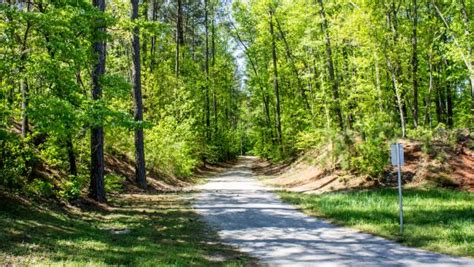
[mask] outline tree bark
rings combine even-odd
[[[417,0],[412,0],[413,9],[413,13],[412,46],[412,72],[413,94],[413,118],[414,128],[417,128],[418,124],[418,82],[417,72],[418,68],[417,49],[417,35],[418,11]]]
[[[327,64],[330,78],[332,86],[332,91],[334,103],[332,105],[338,119],[338,123],[340,130],[344,130],[344,124],[343,119],[342,112],[339,101],[339,86],[338,81],[335,75],[334,64],[333,65],[332,52],[331,41],[328,30],[328,23],[326,18],[326,14],[324,8],[323,1],[319,0],[320,10],[320,14],[322,21],[321,27],[323,32],[325,36],[325,41],[327,60]]]
[[[209,33],[208,12],[208,0],[204,0],[205,16],[205,74],[206,78],[205,93],[205,98],[206,130],[206,135],[208,142],[211,138],[210,127],[210,106],[209,85]]]
[[[429,74],[429,84],[428,93],[426,98],[425,117],[425,124],[430,126],[429,127],[431,128],[431,96],[433,89],[433,76],[432,57],[432,53],[430,52],[428,56]]]
[[[22,114],[21,129],[21,133],[23,138],[26,138],[29,132],[29,121],[28,116],[29,96],[29,87],[28,82],[26,78],[22,78],[21,80],[21,84],[22,104]]]
[[[144,189],[147,187],[146,178],[144,146],[144,136],[142,124],[143,122],[143,110],[141,86],[141,73],[140,50],[139,27],[134,25],[132,40],[132,55],[133,61],[132,74],[133,88],[134,110],[134,120],[138,124],[135,129],[135,169],[136,181],[139,186]],[[132,10],[131,19],[133,23],[138,17],[138,10],[139,0],[131,0],[132,6]]]
[[[215,73],[215,68],[214,70],[215,65],[216,51],[215,36],[216,32],[215,25],[215,11],[214,7],[212,7],[212,11],[211,36],[211,44],[212,56],[211,65],[213,73]],[[217,102],[217,97],[216,86],[213,86],[213,105],[214,125],[214,130],[216,134],[218,130],[218,123]]]
[[[26,138],[29,132],[28,108],[29,104],[29,87],[28,82],[26,77],[23,77],[20,82],[20,86],[22,97],[22,117],[21,128],[22,138]],[[23,33],[21,56],[20,58],[21,64],[19,72],[26,75],[26,68],[25,66],[28,55],[27,48],[28,50],[27,41],[28,37],[31,26],[29,19],[26,23],[26,28],[24,34]],[[28,2],[26,6],[26,12],[31,12],[31,2]]]
[[[273,12],[274,12],[272,8],[270,8],[270,22],[269,20],[270,28],[270,32],[272,40],[272,52],[273,74],[273,84],[275,96],[275,101],[276,111],[275,115],[277,135],[277,141],[281,149],[282,143],[282,133],[281,120],[280,113],[281,115],[280,104],[280,99],[278,79],[277,55],[276,48],[276,40],[274,31],[273,20]]]
[[[100,202],[105,202],[106,200],[104,181],[104,133],[102,123],[101,121],[94,124],[91,128],[91,179],[89,196]],[[106,44],[104,37],[106,31],[105,26],[105,20],[98,18],[96,19],[97,27],[95,33],[93,45],[93,50],[96,57],[96,61],[92,73],[92,99],[96,102],[102,98],[102,90],[101,79],[105,72],[106,50]],[[105,10],[105,0],[93,0],[93,4],[99,11],[104,12]]]
[[[406,135],[406,126],[404,112],[401,96],[399,88],[397,79],[395,73],[395,71],[390,61],[387,56],[387,64],[391,77],[394,89],[397,102],[398,109],[400,117],[400,121],[402,130],[402,137],[404,138]]]

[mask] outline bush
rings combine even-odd
[[[355,144],[355,155],[352,159],[352,168],[359,172],[369,175],[371,177],[377,178],[381,176],[388,162],[388,149],[387,144],[380,140],[366,140],[366,141]]]
[[[174,117],[169,116],[162,119],[159,124],[150,129],[146,130],[145,135],[148,140],[145,145],[147,163],[151,168],[156,167],[168,174],[182,176],[188,176],[192,174],[192,170],[198,165],[201,153],[205,152],[205,147],[198,142],[197,134],[192,127],[192,121],[183,121],[179,124]]]
[[[312,150],[325,151],[327,154],[319,153],[319,163],[327,167],[349,170],[368,175],[374,178],[381,177],[388,162],[388,147],[387,142],[394,134],[393,126],[389,122],[389,118],[382,115],[371,118],[361,119],[353,126],[353,130],[348,130],[343,133],[336,129],[318,129],[310,131],[302,132],[298,135],[296,145],[299,150],[303,151]]]
[[[432,147],[431,143],[434,136],[434,132],[431,129],[422,127],[419,127],[415,129],[408,129],[407,131],[407,135],[412,138],[414,139],[422,142],[422,149],[425,153],[429,153],[432,151]]]
[[[34,196],[41,197],[50,197],[54,195],[54,188],[52,184],[50,182],[35,178],[35,179],[27,184],[25,189],[26,189],[27,194]]]
[[[15,134],[10,133],[5,130],[1,129],[0,130],[0,184],[4,185],[8,188],[21,188],[25,186],[26,182],[26,177],[28,177],[32,170],[35,160],[34,154],[27,140],[22,140]]]
[[[80,196],[82,191],[87,183],[88,179],[88,176],[84,175],[72,176],[72,175],[67,178],[69,179],[62,183],[62,188],[59,192],[59,196],[63,199],[68,200],[73,200],[79,197]]]
[[[113,173],[112,174],[108,174],[104,176],[105,188],[106,192],[119,192],[123,190],[123,185],[126,179],[126,177]]]

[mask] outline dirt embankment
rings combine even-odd
[[[405,153],[405,164],[402,168],[403,182],[408,186],[437,186],[474,192],[474,160],[473,139],[467,137],[452,145],[438,141],[433,141],[428,148],[420,142],[407,140],[402,141]],[[263,178],[264,182],[283,189],[297,192],[320,193],[331,191],[338,191],[369,188],[381,186],[396,186],[397,174],[394,168],[388,165],[383,176],[377,179],[371,178],[363,175],[359,175],[339,169],[327,168],[315,163],[321,154],[318,150],[307,153],[302,157],[291,163],[277,165],[261,160],[255,164],[254,171]]]

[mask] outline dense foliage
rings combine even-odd
[[[134,129],[144,128],[146,164],[149,169],[156,168],[168,175],[188,176],[202,161],[216,161],[230,159],[240,152],[240,136],[237,126],[240,103],[243,95],[238,89],[236,65],[230,49],[229,35],[218,21],[223,19],[223,10],[217,1],[170,1],[150,0],[139,4],[138,19],[130,19],[131,3],[122,0],[106,1],[106,12],[102,12],[89,1],[0,1],[0,90],[1,136],[0,183],[11,188],[22,188],[34,181],[37,175],[34,170],[46,166],[60,172],[65,181],[61,185],[74,184],[80,188],[86,186],[91,154],[89,129],[104,126],[105,154],[120,153],[134,159]],[[134,83],[132,69],[132,34],[135,28],[139,29],[141,69],[141,87],[143,102],[143,120],[134,120],[132,87]],[[99,77],[101,93],[93,98],[91,94],[93,85],[92,70],[97,64],[97,53],[93,44],[98,41],[106,43],[105,74]],[[95,30],[99,27],[105,27],[105,34]]]
[[[0,1],[0,183],[10,188],[30,188],[34,191],[58,191],[63,196],[77,196],[88,182],[90,169],[92,180],[103,177],[101,168],[100,133],[105,132],[105,154],[118,153],[139,159],[140,133],[143,128],[145,161],[148,169],[157,168],[169,175],[188,176],[200,163],[229,159],[241,153],[251,153],[275,160],[294,156],[298,151],[317,148],[326,151],[333,165],[361,172],[374,177],[379,176],[387,163],[387,145],[393,138],[431,136],[434,130],[472,128],[474,99],[473,40],[473,2],[462,0],[394,0],[378,1],[360,0],[346,1],[326,0],[251,0],[219,1],[165,0],[128,1],[118,0],[8,1]],[[48,168],[58,172],[64,183],[45,182],[37,179],[38,172]],[[105,57],[105,73],[100,72],[101,56]],[[106,50],[101,54],[101,44],[106,44]],[[137,163],[137,174],[144,167]]]
[[[337,166],[361,172],[375,177],[381,175],[387,163],[388,143],[397,138],[408,137],[432,136],[436,131],[473,127],[474,88],[473,47],[473,2],[461,0],[440,1],[394,0],[379,1],[357,0],[350,1],[316,0],[286,1],[265,0],[235,1],[233,7],[235,21],[229,27],[234,37],[239,40],[247,60],[247,88],[250,95],[251,129],[249,133],[253,142],[253,150],[256,154],[276,159],[284,158],[301,150],[315,148],[328,153],[328,157]]]

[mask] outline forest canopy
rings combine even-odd
[[[362,173],[375,178],[381,177],[388,162],[388,144],[398,138],[412,138],[428,142],[437,135],[450,135],[462,129],[473,128],[474,102],[473,1],[457,0],[387,0],[381,1],[291,0],[170,0],[99,0],[25,1],[1,0],[0,6],[0,184],[12,190],[25,190],[33,194],[54,194],[67,199],[76,197],[88,187],[91,196],[102,201],[114,178],[107,169],[105,158],[109,155],[122,155],[135,161],[135,181],[142,188],[147,187],[146,178],[151,170],[158,170],[164,175],[187,177],[202,163],[229,160],[241,154],[251,154],[276,161],[292,158],[302,152],[317,149],[336,167]],[[47,180],[40,173],[55,173],[61,182]]]

